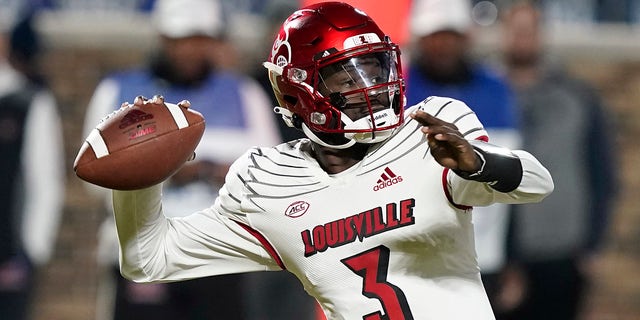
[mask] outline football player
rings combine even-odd
[[[490,145],[486,131],[472,110],[460,101],[443,97],[430,97],[406,110],[399,49],[365,13],[344,3],[326,2],[299,9],[285,21],[265,63],[279,106],[275,108],[287,124],[303,131],[307,137],[272,147],[255,147],[234,162],[213,206],[180,218],[167,218],[162,214],[161,185],[134,191],[113,191],[113,199],[121,253],[121,273],[132,280],[143,282],[176,281],[229,273],[285,270],[294,274],[317,301],[328,319],[494,319],[493,313],[480,278],[471,219],[473,207],[497,203],[526,203],[540,201],[553,190],[553,181],[547,170],[529,153]]]

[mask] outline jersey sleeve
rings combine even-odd
[[[552,178],[548,170],[531,154],[523,150],[511,150],[520,160],[522,167],[522,179],[519,185],[515,190],[505,193],[495,190],[487,183],[463,179],[451,170],[445,169],[443,173],[446,191],[453,205],[460,207],[487,206],[496,203],[506,203],[513,204],[539,202],[552,192],[554,187]],[[489,135],[473,111],[463,102],[452,98],[430,97],[421,103],[413,107],[408,111],[413,112],[412,108],[418,108],[443,120],[454,124],[467,140],[477,140],[489,142]]]
[[[467,140],[477,140],[488,141],[489,137],[487,132],[473,110],[472,110],[462,101],[456,99],[434,96],[430,96],[418,104],[407,109],[405,116],[407,117],[418,110],[426,112],[434,116],[450,123],[454,124]]]
[[[228,179],[212,207],[178,218],[167,218],[162,214],[161,195],[161,185],[134,191],[113,191],[113,203],[120,248],[120,262],[121,272],[125,277],[138,282],[169,282],[223,274],[281,269],[278,264],[263,247],[260,241],[246,230],[246,217],[233,193],[242,188],[240,180]],[[235,162],[227,177],[236,177],[235,171],[243,165]]]
[[[447,185],[453,201],[456,205],[470,206],[486,206],[496,203],[518,204],[527,203],[539,202],[552,192],[554,186],[552,178],[548,171],[534,156],[527,152],[522,150],[512,150],[513,154],[519,158],[522,166],[522,179],[518,187],[514,190],[506,193],[500,192],[492,188],[488,183],[466,180],[459,176],[449,169],[446,173]]]

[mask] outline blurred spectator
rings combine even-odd
[[[164,96],[167,102],[176,103],[184,99],[189,100],[193,108],[204,114],[207,125],[202,141],[196,150],[196,160],[189,162],[164,185],[164,211],[167,216],[174,216],[178,213],[194,212],[212,205],[230,163],[253,145],[274,145],[280,142],[276,126],[270,113],[269,99],[264,90],[252,79],[225,70],[215,57],[228,46],[223,39],[225,25],[222,19],[222,12],[218,2],[211,0],[158,0],[151,17],[158,31],[160,48],[152,53],[148,66],[111,74],[99,84],[90,102],[85,119],[85,137],[102,117],[119,107],[123,101],[132,101],[138,95],[149,97],[158,94]],[[116,283],[116,296],[102,290],[99,317],[113,312],[112,318],[118,320],[129,319],[246,319],[243,292],[246,275],[228,275],[168,284],[134,284],[119,275],[116,235],[112,216],[104,223],[100,248],[100,262],[106,265]],[[103,289],[109,287],[110,282],[102,283]],[[108,307],[114,298],[114,308]]]
[[[501,145],[516,148],[520,145],[520,136],[518,130],[517,113],[512,94],[505,80],[501,78],[491,69],[475,60],[472,55],[472,46],[473,28],[469,0],[419,0],[414,2],[410,26],[411,33],[415,40],[408,71],[406,92],[409,106],[416,104],[425,97],[430,95],[452,97],[466,102],[472,109],[483,123],[489,135],[489,141]],[[490,299],[497,293],[497,278],[506,261],[506,237],[508,226],[510,205],[504,204],[496,204],[491,206],[474,208],[473,219],[476,236],[476,248],[484,284]]]
[[[150,11],[155,1],[156,0],[26,0],[34,3],[38,3],[43,7],[51,8],[56,10],[75,11],[107,12],[120,12],[122,13],[139,11],[143,12]]]
[[[640,2],[636,0],[540,0],[540,9],[547,21],[557,23],[585,24],[602,23],[617,23],[630,24],[639,22],[640,14]]]
[[[29,12],[20,22],[15,25],[10,35],[9,40],[10,49],[9,56],[9,61],[15,70],[22,74],[31,82],[40,86],[45,86],[45,81],[40,70],[40,63],[38,56],[40,52],[41,46],[38,35],[35,31],[33,27],[34,12]]]
[[[633,18],[634,11],[632,9],[632,3],[638,0],[596,0],[595,19],[600,22],[617,23],[628,23],[632,22]]]
[[[50,260],[56,239],[63,206],[65,185],[63,133],[55,99],[35,70],[24,66],[38,66],[38,37],[33,29],[30,15],[18,22],[10,33],[5,20],[0,22],[0,155],[0,232],[0,317],[4,320],[21,320],[30,318],[30,309],[37,278],[36,274]]]
[[[545,17],[549,18],[551,22],[558,23],[581,24],[591,24],[595,22],[596,13],[596,0],[540,0],[542,3],[541,7],[545,13]]]
[[[523,114],[523,146],[547,165],[555,181],[555,192],[539,204],[529,204],[518,207],[513,218],[510,247],[513,253],[508,270],[504,275],[503,291],[497,305],[498,319],[525,319],[565,320],[576,319],[585,291],[594,259],[602,248],[616,190],[615,153],[614,139],[616,131],[596,91],[584,82],[572,77],[557,63],[551,61],[545,51],[541,30],[541,14],[532,4],[520,3],[510,8],[504,15],[502,22],[503,60],[505,71],[516,92],[517,103]]]

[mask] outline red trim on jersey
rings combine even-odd
[[[234,221],[258,240],[263,246],[266,251],[267,251],[280,267],[281,269],[286,270],[286,268],[282,260],[279,256],[275,249],[265,237],[261,233],[254,229],[244,224],[237,221]]]
[[[479,141],[489,142],[489,137],[485,135],[483,135],[478,137],[474,140],[481,140]]]
[[[323,311],[320,305],[316,301],[315,316],[315,320],[327,320],[326,316],[325,316]]]
[[[473,207],[464,205],[457,204],[455,203],[452,196],[449,191],[448,187],[448,183],[447,176],[450,169],[448,168],[444,168],[442,176],[442,182],[443,190],[448,200],[452,205],[458,209],[465,210],[471,209]]]
[[[454,202],[453,198],[448,189],[447,176],[450,169],[446,167],[443,171],[442,178],[442,184],[444,192],[449,202],[455,207],[462,210],[467,210],[472,208],[472,206],[461,205]],[[488,142],[489,140],[488,136],[484,135],[478,137],[474,140],[479,140],[481,141]]]

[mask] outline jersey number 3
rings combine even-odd
[[[341,260],[348,268],[358,275],[363,278],[363,287],[362,291],[363,295],[369,298],[374,298],[379,300],[382,306],[383,311],[377,311],[363,316],[363,320],[414,320],[412,315],[404,293],[397,287],[387,281],[387,275],[390,251],[386,246],[379,246]]]

